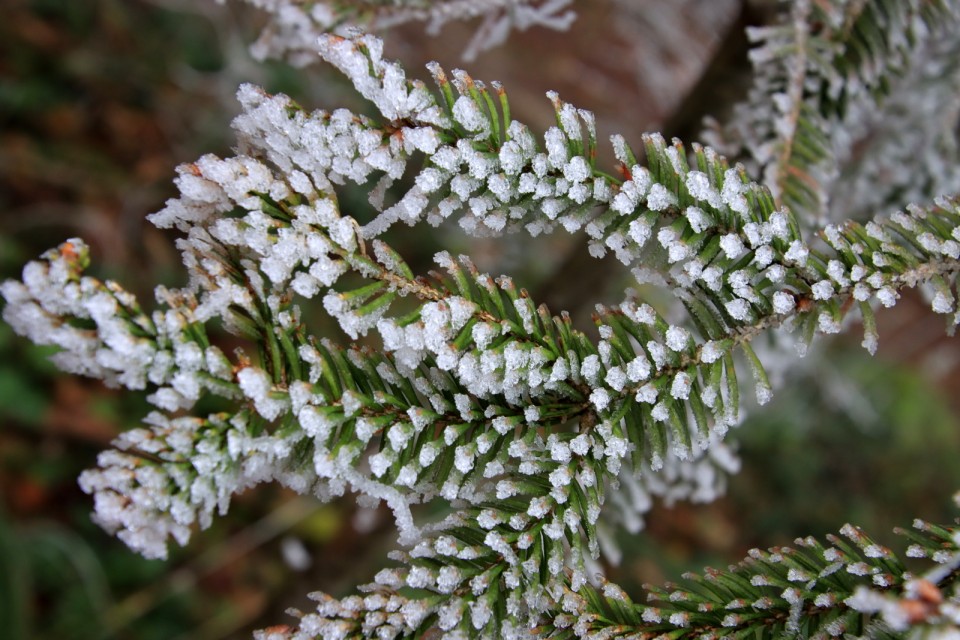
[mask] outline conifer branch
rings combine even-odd
[[[358,28],[377,33],[409,22],[424,22],[428,33],[435,34],[449,22],[483,18],[481,23],[462,54],[465,60],[473,60],[478,54],[502,44],[512,30],[524,31],[535,25],[562,31],[568,29],[577,16],[569,7],[571,0],[353,0],[348,2],[329,0],[306,2],[299,0],[244,0],[268,14],[268,23],[251,49],[257,59],[284,58],[302,67],[316,62],[315,44],[319,36],[328,33],[339,33]]]
[[[921,67],[933,58],[949,66],[954,56],[937,43],[953,41],[952,32],[960,13],[952,0],[891,2],[872,0],[861,2],[813,2],[805,0],[791,4],[778,25],[755,28],[747,31],[757,45],[751,52],[756,78],[748,99],[735,109],[734,116],[719,133],[716,143],[727,154],[752,160],[774,193],[778,202],[794,210],[806,228],[816,228],[831,220],[837,221],[852,214],[831,202],[835,184],[842,181],[841,167],[854,152],[852,146],[871,143],[866,132],[863,141],[854,138],[888,98],[902,92],[910,96],[913,104],[939,100],[935,83],[909,84],[909,78],[924,74]],[[927,199],[956,189],[956,183],[943,182],[927,192],[910,194]],[[904,206],[907,202],[896,200],[898,189],[884,191],[885,200],[872,198],[870,204]],[[913,113],[920,131],[942,126],[917,111]],[[952,72],[937,75],[952,85]],[[937,129],[950,137],[951,125]],[[878,150],[874,154],[881,163],[885,152]],[[896,131],[893,135],[908,136],[908,131]]]
[[[343,110],[307,112],[287,98],[244,85],[240,90],[239,155],[225,159],[209,156],[178,168],[180,196],[149,218],[159,227],[176,227],[191,283],[179,291],[157,290],[169,309],[146,317],[128,293],[82,274],[87,258],[82,241],[70,241],[25,268],[22,282],[3,283],[4,319],[32,340],[59,345],[64,368],[135,388],[158,387],[149,400],[168,412],[190,407],[204,391],[235,400],[236,411],[204,418],[148,416],[147,427],[124,434],[80,481],[95,498],[99,522],[145,556],[164,557],[168,536],[183,545],[194,522],[205,527],[236,491],[270,480],[328,499],[349,490],[391,506],[405,550],[360,596],[337,600],[321,596],[317,612],[302,616],[299,630],[270,632],[277,637],[417,637],[436,627],[453,634],[504,637],[590,632],[595,624],[637,625],[649,610],[618,602],[613,585],[600,594],[588,584],[588,563],[599,556],[598,518],[618,477],[631,478],[642,493],[652,471],[682,460],[700,465],[741,415],[741,369],[747,365],[761,404],[772,395],[766,372],[750,343],[781,326],[809,341],[817,333],[837,333],[856,302],[864,322],[866,348],[876,349],[873,301],[890,307],[905,287],[929,287],[933,309],[958,323],[954,290],[960,266],[960,198],[946,198],[878,221],[827,226],[809,241],[789,209],[777,205],[769,190],[709,148],[644,135],[642,161],[620,136],[613,140],[620,178],[599,169],[593,116],[550,95],[558,121],[540,140],[512,116],[504,89],[431,66],[437,94],[382,57],[382,42],[371,36],[326,36],[319,49],[381,113],[380,121]],[[480,273],[467,257],[435,256],[441,272],[418,276],[381,236],[396,223],[453,220],[473,235],[586,229],[594,256],[611,249],[624,264],[659,272],[688,313],[677,325],[632,295],[615,308],[598,308],[596,344],[506,278]],[[309,336],[296,301],[319,297],[350,340],[378,340],[376,349]],[[204,325],[217,319],[258,348],[256,363],[241,352],[233,363],[209,343]],[[724,624],[716,612],[676,606],[668,636]],[[375,218],[342,208],[337,188],[348,181],[367,187]],[[416,524],[411,505],[438,498],[453,506],[453,514],[436,524]],[[795,611],[776,602],[745,621],[788,625]],[[412,172],[412,181],[387,205],[393,184]],[[778,563],[762,555],[771,580],[780,579]],[[405,294],[414,308],[400,315],[393,306]]]
[[[933,558],[934,567],[920,576],[907,570],[902,560],[888,548],[874,542],[859,528],[846,524],[841,530],[842,537],[827,535],[827,546],[812,537],[796,539],[796,547],[779,547],[764,551],[753,549],[748,558],[727,570],[706,569],[704,575],[685,574],[683,583],[646,587],[648,605],[635,604],[617,585],[590,586],[568,597],[577,605],[565,604],[557,610],[556,627],[563,630],[544,637],[593,637],[614,638],[667,636],[672,638],[713,637],[741,637],[749,633],[768,638],[788,634],[803,637],[838,637],[842,635],[896,637],[909,630],[918,635],[955,633],[960,622],[960,607],[956,592],[960,554],[956,526],[939,526],[916,520],[916,532],[896,530],[913,542],[906,551],[907,558]]]

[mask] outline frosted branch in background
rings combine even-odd
[[[892,77],[880,107],[867,100],[851,101],[841,127],[848,138],[839,137],[836,151],[839,165],[844,168],[830,187],[829,198],[834,214],[865,220],[875,211],[891,210],[928,198],[933,194],[960,192],[960,54],[960,44],[955,31],[947,30],[919,45],[917,54],[905,62],[905,74]]]
[[[284,58],[299,67],[316,63],[316,45],[320,35],[329,32],[342,33],[346,27],[361,27],[368,31],[377,32],[410,22],[424,22],[428,34],[435,35],[449,22],[481,19],[480,23],[462,54],[465,60],[471,60],[484,51],[502,44],[513,30],[522,31],[538,26],[562,31],[568,29],[577,16],[569,7],[573,0],[402,0],[392,1],[362,0],[351,2],[324,1],[307,3],[294,0],[243,0],[268,13],[268,23],[251,50],[257,59]]]
[[[960,85],[957,60],[957,30],[960,8],[954,0],[883,2],[800,1],[790,4],[779,24],[750,29],[747,34],[757,43],[751,54],[756,76],[749,97],[736,108],[732,119],[705,135],[723,152],[744,161],[761,172],[779,202],[790,206],[807,229],[852,217],[861,219],[946,193],[960,192],[960,176],[957,172],[957,96]]]

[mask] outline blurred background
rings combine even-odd
[[[71,236],[83,236],[92,247],[95,276],[117,279],[149,308],[155,284],[182,285],[185,277],[171,234],[153,229],[143,218],[173,196],[174,167],[206,153],[230,154],[235,87],[246,81],[289,94],[305,106],[366,109],[340,78],[319,65],[297,69],[280,62],[257,63],[247,52],[263,17],[245,7],[190,0],[6,0],[0,24],[0,278],[17,277],[24,263]],[[57,375],[42,348],[33,347],[0,322],[0,633],[6,640],[123,638],[134,640],[250,637],[251,630],[287,622],[287,606],[310,607],[304,595],[317,588],[339,596],[380,569],[395,536],[388,513],[359,509],[349,501],[324,505],[270,486],[236,497],[231,513],[164,562],[142,560],[90,522],[91,500],[77,488],[76,477],[119,432],[137,425],[149,408],[141,396],[110,391],[93,381]],[[683,571],[736,561],[751,547],[786,544],[798,535],[823,534],[853,521],[887,544],[895,544],[891,529],[920,516],[933,521],[953,519],[949,497],[960,485],[958,412],[960,408],[958,350],[922,302],[910,298],[880,316],[881,349],[874,359],[861,350],[856,329],[796,365],[769,406],[757,409],[734,434],[744,471],[729,480],[728,496],[710,505],[656,505],[641,535],[620,537],[625,559],[611,576],[637,595],[641,584],[677,578]],[[602,139],[616,131],[635,141],[648,129],[695,140],[705,114],[721,119],[750,81],[743,27],[769,19],[769,2],[743,3],[737,0],[594,0],[573,3],[579,17],[567,34],[532,28],[466,66],[474,77],[504,81],[515,117],[543,131],[554,117],[543,91],[555,88],[563,99],[596,112]],[[440,246],[469,252],[483,269],[511,275],[556,311],[568,309],[585,329],[595,302],[617,302],[629,276],[607,262],[588,259],[582,237],[563,235],[532,241],[527,237],[476,244],[454,228],[419,229],[391,239],[417,270],[424,271]],[[461,65],[460,51],[477,24],[449,24],[438,37],[425,35],[421,24],[386,33],[388,56],[402,59],[411,75],[427,78],[423,63],[434,58],[449,69]]]

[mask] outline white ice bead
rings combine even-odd
[[[661,211],[677,204],[677,199],[675,194],[666,189],[663,185],[656,183],[651,186],[649,194],[647,196],[647,207],[653,211]]]
[[[639,382],[648,378],[651,372],[651,368],[649,360],[642,353],[629,362],[627,366],[627,375],[631,382]]]
[[[706,407],[711,408],[715,406],[717,398],[717,388],[715,387],[708,386],[703,388],[701,395],[701,400]]]
[[[568,466],[562,465],[549,474],[548,479],[553,487],[564,487],[570,484],[572,477],[571,471]]]
[[[237,375],[239,386],[246,397],[253,401],[254,406],[259,414],[268,420],[274,420],[284,411],[288,408],[288,400],[270,397],[274,386],[266,372],[256,367],[245,367]]]
[[[455,174],[459,173],[462,161],[460,152],[456,147],[450,146],[445,146],[437,150],[431,157],[431,161],[433,164],[449,174]]]
[[[690,247],[685,244],[675,230],[669,227],[664,227],[658,233],[658,241],[668,252],[668,258],[671,263],[679,262],[690,256],[691,251]]]
[[[491,193],[502,203],[507,203],[515,196],[517,192],[515,183],[510,180],[504,174],[501,173],[490,176],[487,185]]]
[[[584,182],[591,176],[592,172],[588,163],[582,156],[574,156],[563,168],[564,177],[568,180],[574,183],[580,183]]]
[[[633,212],[637,205],[638,200],[635,196],[635,192],[632,188],[634,184],[630,181],[626,181],[621,186],[619,191],[614,197],[611,203],[611,209],[623,215],[628,215]]]
[[[478,308],[475,303],[459,296],[452,296],[446,300],[450,313],[450,326],[453,331],[457,331],[461,328],[471,319]]]
[[[741,180],[739,173],[734,167],[725,172],[721,197],[724,203],[733,211],[743,216],[747,216],[749,212],[747,201],[743,194],[746,190],[746,187]]]
[[[770,230],[773,236],[782,240],[786,240],[791,234],[789,219],[786,213],[781,210],[773,213],[770,217],[767,223]]]
[[[490,530],[494,528],[503,521],[501,514],[493,509],[483,509],[478,515],[476,520],[478,525],[485,530]]]
[[[747,238],[750,247],[756,248],[762,244],[764,240],[763,234],[759,225],[754,222],[749,222],[743,226],[742,231],[743,235]]]
[[[910,231],[915,232],[919,231],[917,224],[913,218],[902,211],[894,212],[890,217],[890,220],[895,223]],[[910,209],[909,205],[907,209]]]
[[[916,239],[923,249],[929,253],[939,253],[940,251],[941,243],[939,239],[930,232],[925,232],[918,235]]]
[[[809,255],[809,249],[799,240],[794,240],[791,244],[788,250],[784,255],[784,259],[800,267],[805,266]]]
[[[549,128],[544,136],[545,145],[547,149],[547,159],[551,167],[555,169],[562,169],[568,161],[569,156],[568,141],[566,135],[558,127],[554,126]]]
[[[469,472],[473,469],[476,452],[476,447],[475,443],[462,445],[457,447],[455,451],[455,466],[460,472],[465,474]]]
[[[568,103],[562,103],[559,98],[558,94],[554,91],[548,91],[546,94],[557,110],[557,116],[561,126],[566,133],[573,139],[578,140],[582,138],[582,132],[576,108]]]
[[[461,201],[467,201],[470,197],[480,186],[480,182],[468,175],[462,174],[457,174],[450,182],[450,189],[452,193],[459,197]]]
[[[546,497],[542,497],[538,496],[533,498],[530,503],[526,513],[532,518],[540,520],[550,512],[551,506],[550,499]]]
[[[501,148],[499,154],[499,158],[502,169],[507,175],[516,176],[523,170],[529,157],[514,140],[508,140]]]
[[[496,486],[496,496],[498,500],[505,500],[518,494],[519,490],[518,484],[511,480],[500,480]]]
[[[418,150],[427,155],[432,155],[437,149],[440,143],[440,138],[436,129],[432,127],[409,127],[402,129],[405,148]]]
[[[730,233],[721,237],[720,244],[721,248],[729,260],[734,260],[744,253],[746,248],[740,236],[734,233]]]
[[[569,199],[578,204],[583,204],[589,199],[593,191],[589,184],[579,183],[575,183],[570,188],[568,192]],[[561,221],[567,229],[571,233],[579,229],[582,224],[582,219],[569,216],[565,216]]]
[[[469,96],[461,96],[456,101],[453,108],[453,113],[454,119],[470,133],[478,137],[482,137],[488,135],[490,130],[490,125],[489,121],[477,103]]]
[[[674,379],[671,388],[671,396],[682,401],[688,399],[693,382],[689,374],[685,372],[679,372]]]
[[[883,287],[886,281],[886,277],[883,273],[878,271],[875,271],[868,276],[867,276],[866,280],[869,285],[876,289]]]
[[[786,277],[786,268],[782,265],[778,264],[774,264],[767,269],[765,273],[766,277],[773,283],[780,283],[784,281]]]
[[[840,250],[844,249],[848,244],[843,237],[838,226],[834,224],[828,224],[823,230],[823,234],[829,245],[835,249]]]
[[[570,376],[570,370],[568,361],[564,358],[558,358],[554,363],[549,378],[550,382],[561,382],[567,380]]]
[[[479,631],[488,625],[494,614],[494,610],[488,599],[479,599],[469,603],[471,623],[474,629]],[[481,577],[477,576],[474,580]]]
[[[758,382],[755,389],[756,398],[759,405],[764,405],[770,402],[773,396],[773,391],[769,386]]]
[[[678,326],[670,326],[666,332],[666,343],[669,348],[676,352],[684,351],[687,347],[690,341],[690,332],[683,328]]]
[[[750,273],[744,270],[736,270],[729,274],[727,278],[728,283],[740,296],[747,297],[740,293],[740,291],[750,288],[750,281],[751,277]]]
[[[954,240],[948,240],[943,242],[940,248],[940,252],[945,256],[955,260],[960,258],[960,243]]]
[[[685,183],[689,194],[695,199],[708,204],[715,208],[721,207],[722,202],[720,195],[713,187],[710,183],[709,177],[705,173],[698,171],[690,171],[685,178]]]
[[[624,137],[619,134],[614,134],[610,136],[610,141],[612,145],[616,159],[623,165],[630,165],[630,155],[629,148]]]
[[[685,210],[685,215],[693,231],[698,234],[704,231],[712,225],[712,222],[707,214],[701,209],[697,207],[691,206]]]
[[[862,302],[869,300],[872,294],[872,290],[866,283],[858,282],[853,289],[853,296],[857,301]]]
[[[876,292],[876,296],[883,306],[889,308],[894,306],[898,298],[898,295],[896,291],[890,287],[886,286],[880,289]]]
[[[651,223],[644,218],[638,218],[630,222],[628,229],[629,236],[639,247],[643,247],[650,238],[652,234],[652,228]]]
[[[381,477],[389,468],[393,461],[392,459],[391,450],[384,450],[370,457],[369,462],[371,473],[376,477]]]
[[[590,394],[590,399],[598,411],[604,411],[609,406],[611,399],[610,394],[606,389],[600,388],[595,390]]]
[[[773,308],[775,313],[780,314],[786,314],[790,313],[794,310],[796,303],[793,295],[784,291],[779,291],[773,294]]]
[[[580,372],[584,379],[585,379],[591,384],[595,384],[598,379],[600,368],[600,361],[598,355],[592,354],[583,359]]]
[[[356,231],[356,221],[352,218],[348,216],[339,219],[330,225],[328,232],[331,240],[344,249],[348,251],[353,251],[357,248]]]
[[[712,265],[702,270],[700,278],[711,291],[719,291],[723,284],[722,280],[723,272],[717,265]]]
[[[833,259],[828,262],[827,269],[827,274],[841,287],[847,286],[851,283],[847,276],[847,271],[843,264],[839,260]]]
[[[631,180],[638,195],[638,197],[642,197],[647,194],[652,187],[653,181],[653,177],[650,171],[645,167],[638,165],[634,165],[631,169]]]
[[[619,306],[626,316],[635,322],[637,322],[650,326],[655,324],[657,318],[655,310],[648,304],[644,303],[638,306],[631,300],[627,300]]]
[[[356,420],[355,427],[355,433],[356,437],[359,441],[364,443],[368,442],[373,435],[379,430],[376,424],[369,419],[361,417]],[[309,413],[305,412],[301,412],[301,422],[304,415],[314,415],[313,420],[317,420],[321,415],[319,412],[313,411]],[[333,424],[331,421],[330,425],[332,429]],[[330,429],[329,427],[326,432],[329,433]]]
[[[616,391],[618,392],[622,391],[627,381],[627,375],[619,366],[615,366],[608,369],[605,379],[606,384]]]
[[[721,345],[714,341],[708,341],[702,346],[700,358],[702,362],[709,364],[717,361],[724,355],[724,351]]]
[[[812,285],[811,290],[813,296],[815,300],[828,300],[834,293],[833,283],[829,280],[822,280]]]
[[[392,449],[396,451],[401,451],[416,433],[412,425],[408,423],[400,423],[392,426],[387,433],[387,438]]]
[[[427,442],[421,450],[418,457],[418,461],[421,467],[429,467],[436,459],[439,455],[440,451],[440,447],[437,443],[431,442]]]
[[[549,186],[548,182],[541,179],[546,178],[549,168],[547,154],[539,153],[533,156],[531,160],[531,168],[535,177],[542,180],[537,185],[543,184]],[[541,198],[549,194],[549,187],[547,192],[537,195]]]
[[[434,586],[434,579],[432,573],[428,568],[420,566],[414,566],[408,571],[406,578],[406,584],[413,588],[429,588]]]
[[[591,437],[587,434],[580,434],[571,441],[569,445],[569,451],[578,455],[579,456],[585,456],[588,452],[592,444]],[[557,460],[563,462],[567,462],[564,460]]]
[[[603,177],[598,177],[593,179],[593,199],[602,203],[609,202],[612,194],[612,189],[610,184]]]
[[[656,369],[659,370],[666,364],[669,355],[667,349],[661,344],[653,340],[647,342],[646,346],[650,356],[653,360]]]
[[[832,334],[839,333],[841,329],[840,323],[829,313],[823,310],[818,317],[818,324],[819,330],[825,334]]]
[[[570,461],[571,457],[571,446],[567,443],[558,439],[550,444],[550,454],[552,459],[557,462],[564,463],[564,464]]]
[[[648,404],[652,404],[656,402],[658,397],[658,392],[655,386],[651,383],[647,383],[640,388],[637,392],[635,398],[636,402],[643,402]]]
[[[653,419],[659,422],[667,422],[669,419],[670,412],[667,404],[661,401],[654,406],[651,412]]]
[[[943,314],[950,313],[954,310],[954,300],[952,295],[949,295],[939,290],[934,296],[932,303],[932,309],[934,312]]]
[[[769,245],[763,245],[756,249],[753,264],[755,264],[758,269],[763,269],[770,265],[775,258],[775,250]]]
[[[750,304],[745,300],[737,298],[730,301],[725,304],[725,309],[734,320],[741,322],[748,322],[750,315]]]

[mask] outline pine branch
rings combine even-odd
[[[703,456],[741,416],[741,369],[747,365],[761,404],[771,397],[770,382],[750,343],[778,327],[799,332],[802,341],[839,330],[856,302],[864,323],[868,350],[877,346],[871,301],[891,306],[904,287],[930,287],[934,311],[955,316],[955,280],[960,268],[960,199],[945,198],[878,222],[825,227],[817,241],[807,241],[790,210],[776,206],[770,191],[710,149],[645,135],[643,162],[619,136],[612,141],[622,177],[600,171],[592,115],[551,96],[558,121],[539,142],[525,125],[512,119],[504,89],[432,67],[438,95],[382,57],[382,42],[370,36],[325,36],[320,49],[381,112],[382,122],[343,111],[308,113],[284,96],[270,96],[251,86],[240,88],[239,155],[225,159],[208,156],[178,169],[180,195],[150,219],[160,227],[177,227],[191,283],[180,291],[159,290],[171,310],[147,318],[122,290],[82,275],[86,249],[75,240],[26,267],[23,281],[3,284],[7,322],[36,341],[49,339],[34,330],[38,317],[66,351],[65,366],[131,386],[164,385],[151,401],[171,411],[199,397],[201,387],[236,401],[236,412],[199,419],[149,416],[148,427],[122,437],[83,478],[84,489],[95,494],[100,521],[145,555],[163,557],[168,535],[183,544],[194,521],[204,527],[235,491],[270,479],[326,499],[349,490],[390,504],[408,552],[395,555],[401,567],[380,573],[366,598],[322,599],[317,613],[302,617],[300,637],[423,635],[429,628],[493,637],[522,635],[542,622],[550,633],[549,612],[590,597],[586,563],[599,555],[598,517],[617,477]],[[597,309],[600,340],[594,343],[505,278],[480,273],[467,258],[438,254],[439,272],[419,277],[379,235],[398,221],[439,223],[451,217],[473,234],[587,229],[594,256],[611,249],[624,264],[658,272],[688,312],[676,325],[631,295],[618,307]],[[375,331],[382,349],[346,348],[308,335],[295,300],[319,297],[351,340]],[[216,320],[258,346],[257,364],[241,354],[233,364],[207,343],[204,324]],[[368,187],[376,218],[342,210],[336,187],[348,181]],[[448,501],[456,511],[440,524],[417,527],[409,505],[438,498]],[[412,184],[386,207],[387,190],[416,162]],[[414,308],[398,316],[393,305],[403,295]],[[75,330],[71,323],[91,319],[94,325]]]
[[[183,301],[162,287],[157,294],[166,300],[168,310],[145,314],[134,296],[112,281],[103,282],[82,273],[89,263],[89,249],[81,239],[72,239],[44,254],[43,261],[30,263],[24,269],[22,282],[10,280],[0,285],[0,294],[8,301],[2,316],[15,330],[37,344],[57,346],[60,350],[51,359],[66,372],[98,378],[111,387],[122,386],[130,390],[157,389],[150,399],[159,406],[171,410],[191,408],[202,394],[209,392],[229,398],[238,398],[239,390],[229,382],[232,364],[216,346],[211,345],[204,326],[183,310]]]
[[[524,31],[533,26],[541,26],[557,30],[567,30],[576,17],[576,13],[568,8],[572,0],[365,0],[304,2],[300,0],[244,0],[249,4],[267,12],[270,20],[251,49],[256,59],[284,58],[301,67],[316,62],[316,40],[325,33],[344,32],[358,27],[371,32],[380,32],[409,22],[424,22],[428,33],[435,34],[448,22],[482,18],[482,22],[464,51],[463,58],[470,61],[482,52],[502,44],[512,30]]]
[[[793,3],[780,24],[750,30],[750,37],[758,44],[751,53],[756,73],[754,87],[720,135],[719,146],[729,154],[749,156],[758,165],[779,203],[789,206],[809,229],[851,215],[849,211],[837,210],[830,201],[831,191],[854,144],[849,132],[856,131],[905,79],[923,72],[924,64],[950,64],[951,56],[930,44],[950,40],[960,12],[953,1],[921,2],[886,2],[882,0],[849,3],[804,1]],[[927,91],[932,98],[937,89],[907,85],[913,103],[924,102]],[[955,188],[944,183],[939,190],[922,194],[925,199]],[[915,126],[922,131],[935,124],[919,116]],[[942,135],[951,135],[949,126],[938,129]],[[896,198],[896,190],[886,191],[888,200]],[[896,132],[901,138],[910,134],[909,129]]]
[[[938,565],[920,577],[906,570],[903,561],[889,549],[872,541],[862,530],[847,524],[841,530],[842,537],[827,535],[828,546],[811,537],[796,539],[796,547],[778,547],[766,551],[752,550],[748,558],[724,571],[707,568],[703,576],[687,573],[682,584],[659,587],[647,586],[649,605],[636,605],[620,588],[608,583],[600,588],[586,587],[557,613],[559,629],[574,629],[577,636],[612,638],[667,636],[672,638],[709,637],[776,637],[786,634],[802,637],[837,637],[843,635],[897,637],[908,629],[915,633],[955,633],[960,620],[956,589],[960,559],[956,526],[935,526],[917,519],[914,532],[897,530],[913,542],[906,552],[907,557],[933,558]],[[560,631],[548,637],[573,637]]]

